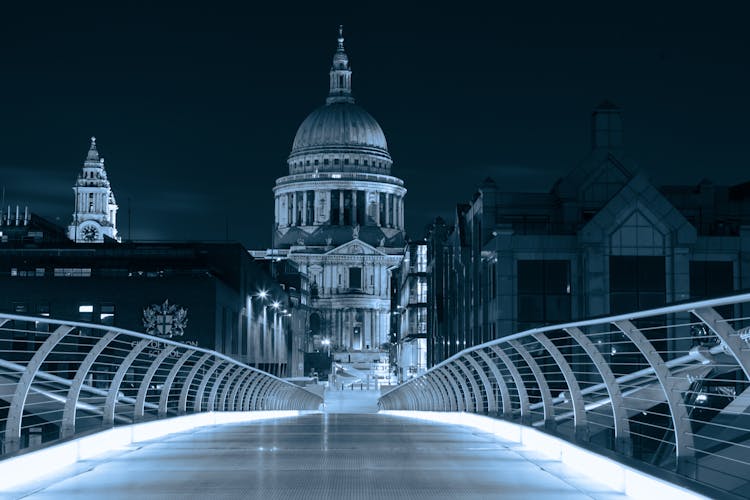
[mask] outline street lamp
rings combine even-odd
[[[329,388],[331,385],[334,390],[336,388],[335,375],[335,369],[334,364],[332,359],[329,371],[329,382],[330,380]],[[322,345],[326,347],[326,352],[328,357],[330,358],[330,352],[331,340],[328,338],[326,338],[321,341]]]

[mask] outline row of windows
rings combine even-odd
[[[385,167],[384,162],[372,161],[372,166],[381,168]],[[296,162],[292,162],[292,166],[299,167],[303,166],[303,161],[298,161]],[[333,158],[333,165],[339,165],[341,162],[339,158]],[[326,158],[322,160],[322,164],[326,166],[330,164],[330,160]],[[348,158],[343,158],[343,165],[350,165],[350,159]],[[313,166],[317,166],[321,164],[319,159],[315,159],[312,163]],[[362,162],[362,166],[369,166],[369,162],[366,158]],[[360,163],[359,159],[353,159],[353,165],[358,166]],[[311,166],[311,160],[306,160],[304,166]]]
[[[570,261],[556,261],[522,260],[517,262],[518,318],[520,328],[563,322],[572,319]],[[665,258],[661,256],[610,256],[609,264],[610,313],[616,314],[659,307],[666,303],[666,281]],[[730,294],[734,289],[732,261],[690,261],[690,298],[695,299],[712,298]]]
[[[204,269],[173,269],[151,270],[147,271],[141,270],[132,271],[127,269],[99,268],[95,269],[89,268],[66,267],[64,268],[55,268],[51,269],[53,277],[92,277],[92,275],[111,277],[139,277],[154,278],[175,275],[196,275],[201,276],[205,275],[209,272]],[[10,268],[10,277],[43,277],[47,276],[50,269],[39,267],[34,268]]]
[[[78,305],[78,320],[83,321],[90,322],[94,321],[95,313],[98,311],[99,324],[114,325],[115,311],[115,305],[110,303],[102,303],[96,306],[92,303],[83,303]],[[32,305],[22,302],[13,303],[12,309],[15,314],[23,315],[34,314],[42,316],[49,317],[51,312],[50,303],[40,303]],[[61,314],[58,310],[56,314]]]

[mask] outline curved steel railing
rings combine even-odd
[[[600,449],[605,448],[636,461],[677,473],[716,489],[750,497],[750,327],[750,293],[712,300],[694,302],[634,313],[544,327],[521,332],[462,351],[380,397],[379,406],[387,410],[457,411],[486,414],[541,428],[566,439]]]
[[[0,314],[0,456],[30,447],[36,447],[83,433],[117,425],[206,411],[292,410],[317,409],[322,402],[320,396],[216,352],[115,327],[37,317]]]

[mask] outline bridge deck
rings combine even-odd
[[[564,472],[553,462],[533,461],[522,451],[493,437],[466,428],[423,422],[385,415],[324,413],[246,424],[235,424],[204,428],[174,435],[77,467],[74,472],[24,498],[100,499],[105,498],[205,498],[320,499],[391,498],[406,499],[529,498],[542,499],[597,498],[602,499],[623,498]]]

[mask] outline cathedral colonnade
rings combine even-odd
[[[382,176],[384,183],[374,183],[358,182],[353,179],[324,186],[302,182],[278,188],[275,194],[275,219],[279,227],[333,225],[338,226],[373,226],[400,229],[404,229],[404,201],[405,189],[391,180],[398,180],[389,176]],[[356,188],[351,187],[353,183],[357,184]]]

